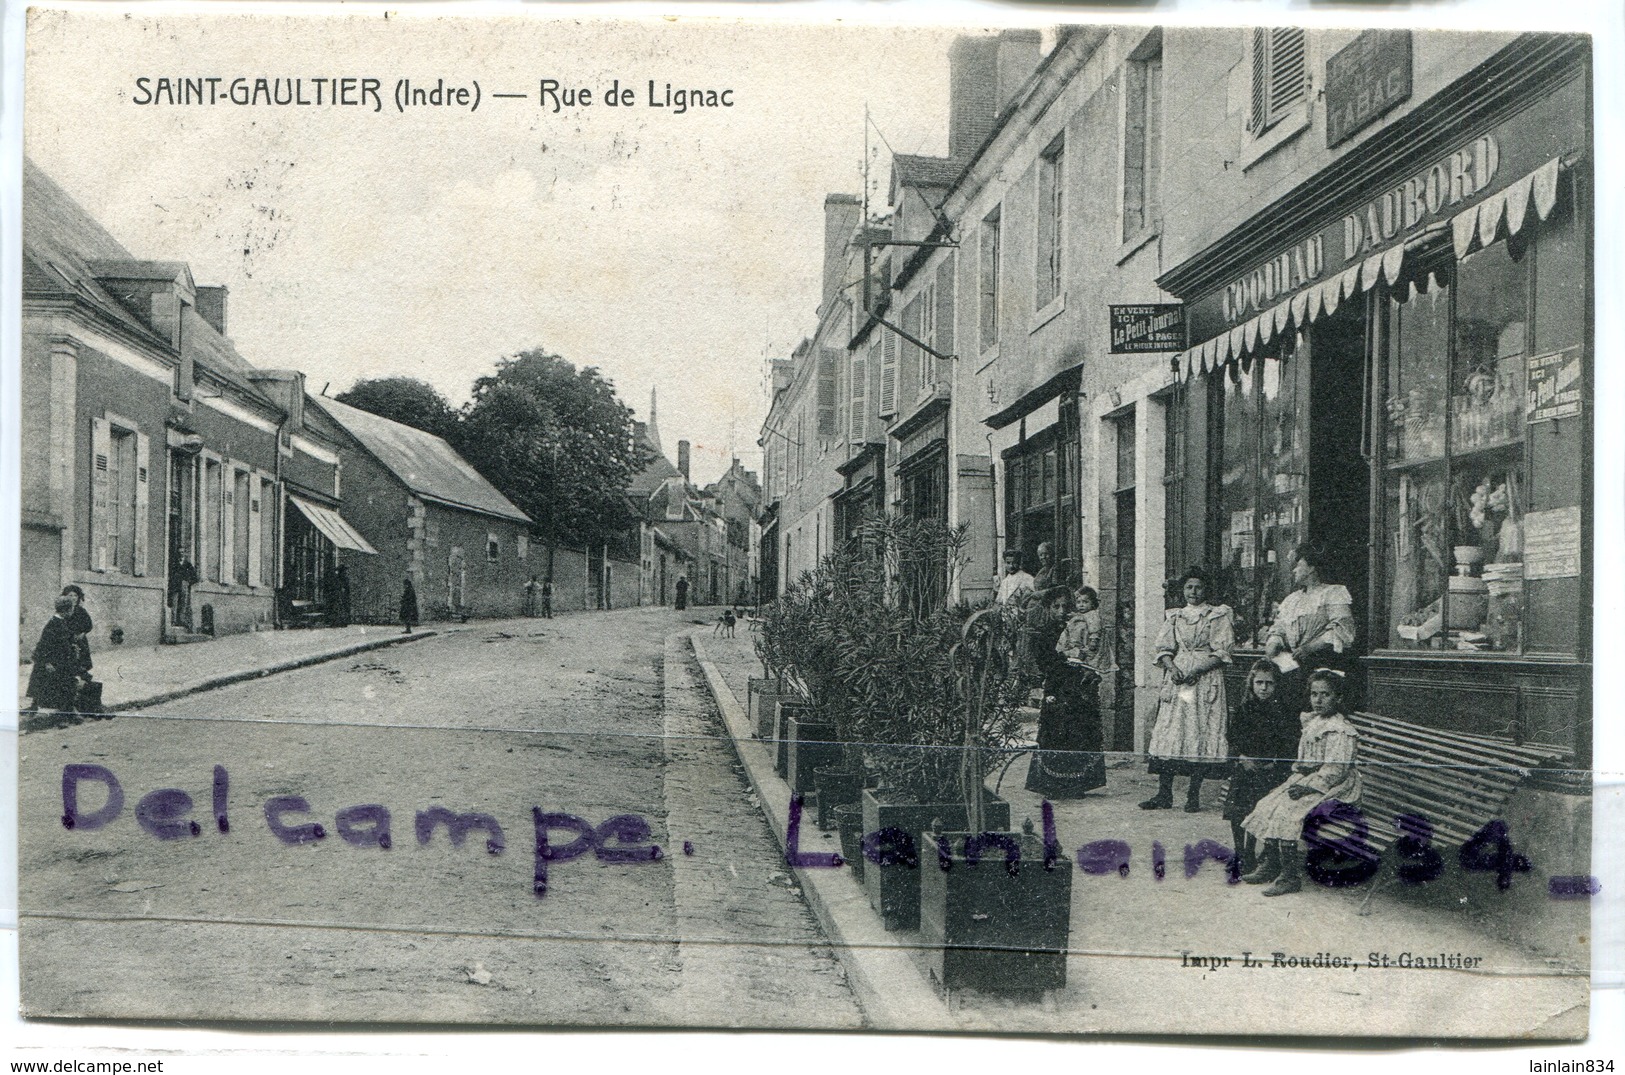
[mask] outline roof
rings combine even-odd
[[[648,426],[641,422],[634,422],[635,435],[642,447],[653,454],[653,458],[630,481],[626,491],[629,496],[640,498],[650,496],[660,489],[669,479],[681,476],[680,472],[663,453],[657,440],[650,434]]]
[[[191,280],[189,268],[183,262],[139,260],[32,161],[24,157],[23,283],[25,295],[71,298],[86,302],[107,318],[149,340],[168,346],[147,324],[114,296],[101,279]],[[181,331],[187,347],[201,366],[233,386],[242,395],[277,413],[281,408],[248,380],[247,373],[254,367],[236,351],[232,343],[190,307]]]
[[[417,495],[452,506],[529,524],[531,520],[482,476],[441,437],[324,397],[311,397],[317,406],[352,436],[387,469]]]
[[[952,187],[963,172],[967,162],[961,159],[905,154],[895,154],[892,160],[898,182],[910,186]]]

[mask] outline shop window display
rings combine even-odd
[[[1246,367],[1231,365],[1220,382],[1223,393],[1223,452],[1218,484],[1221,552],[1226,599],[1235,611],[1237,644],[1261,646],[1281,600],[1293,589],[1291,573],[1292,549],[1304,539],[1306,447],[1299,419],[1306,396],[1298,384],[1306,363],[1290,337]]]
[[[1443,268],[1390,300],[1385,412],[1385,500],[1389,529],[1384,551],[1390,647],[1461,651],[1520,652],[1523,648],[1523,519],[1529,508],[1525,373],[1529,358],[1533,256],[1502,241],[1464,259],[1447,277]]]

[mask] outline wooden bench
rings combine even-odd
[[[1404,835],[1419,836],[1414,824],[1403,830],[1400,818],[1421,818],[1432,828],[1427,841],[1435,848],[1460,848],[1474,840],[1493,821],[1504,819],[1511,795],[1532,769],[1564,758],[1568,752],[1556,747],[1514,743],[1479,735],[1428,728],[1395,718],[1359,711],[1350,716],[1360,734],[1358,761],[1363,793],[1359,807],[1369,831],[1362,838],[1367,859],[1379,865],[1394,858],[1385,853]],[[1321,827],[1320,836],[1342,842],[1354,834],[1351,821],[1334,821]],[[1397,874],[1391,869],[1369,891],[1359,913],[1368,914],[1371,897]]]

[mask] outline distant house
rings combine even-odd
[[[345,516],[376,551],[376,555],[339,554],[350,578],[352,617],[364,621],[394,621],[404,576],[412,577],[424,620],[519,615],[523,611],[524,585],[533,574],[545,574],[545,562],[530,549],[531,520],[500,493],[442,438],[324,397],[310,397],[314,407],[328,417],[347,442],[340,448]]]

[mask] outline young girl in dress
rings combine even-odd
[[[1308,677],[1309,712],[1302,714],[1297,763],[1292,764],[1290,777],[1263,798],[1242,823],[1245,831],[1264,845],[1259,867],[1242,878],[1252,884],[1275,881],[1263,894],[1276,897],[1302,889],[1305,845],[1300,842],[1304,820],[1315,807],[1330,799],[1353,805],[1361,798],[1361,783],[1356,761],[1358,733],[1343,711],[1343,673],[1319,668]]]
[[[1228,734],[1231,757],[1231,775],[1222,815],[1230,823],[1242,873],[1250,872],[1257,868],[1257,841],[1247,834],[1241,824],[1263,798],[1289,776],[1296,749],[1300,723],[1279,690],[1282,673],[1274,662],[1263,658],[1252,665],[1247,678],[1247,694],[1231,716]]]

